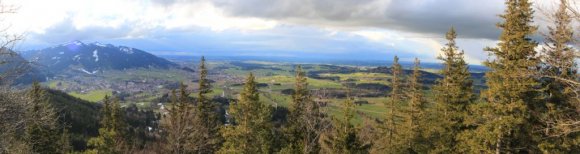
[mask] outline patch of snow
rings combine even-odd
[[[53,57],[50,59],[55,60],[57,60],[61,58],[59,57]]]
[[[94,50],[93,53],[93,57],[95,58],[95,62],[98,62],[99,60],[98,54],[98,50]]]
[[[128,54],[133,54],[133,48],[125,47],[121,47],[120,50]]]
[[[78,46],[84,45],[85,44],[79,41],[74,41],[73,43]]]
[[[76,41],[72,41],[61,45],[62,46],[71,46],[69,45],[81,46],[86,45],[82,42],[77,40]]]
[[[106,47],[106,45],[104,44],[98,43],[100,42],[95,42],[94,45],[101,47]]]
[[[79,56],[81,55],[76,55],[72,58],[74,59],[72,60],[79,61],[81,57]]]
[[[80,71],[82,71],[90,75],[96,74],[98,71],[97,70],[90,72],[86,70],[83,68],[81,68]]]
[[[60,55],[61,53],[61,55],[65,53],[63,52],[59,52]]]

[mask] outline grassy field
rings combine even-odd
[[[58,89],[60,87],[60,88],[64,88],[68,87],[68,84],[64,81],[56,80],[52,80],[54,81],[51,81],[47,83],[46,83],[49,88],[54,89]],[[59,82],[60,84],[60,86],[58,86]]]
[[[260,100],[273,106],[279,106],[288,107],[292,99],[291,96],[283,95],[279,93],[275,93],[261,93],[260,96]]]
[[[258,78],[257,81],[261,83],[279,83],[283,86],[293,86],[295,79],[293,76],[285,76],[277,75],[279,76],[274,76],[264,77]],[[327,80],[320,80],[316,79],[308,78],[309,87],[312,88],[342,88],[342,85],[339,83]]]
[[[291,95],[282,94],[281,91],[287,89],[293,89],[295,80],[293,69],[295,64],[276,63],[256,61],[245,61],[236,65],[229,62],[208,62],[209,71],[219,75],[223,73],[234,76],[233,80],[222,76],[220,78],[209,78],[215,81],[212,85],[212,91],[209,95],[210,97],[219,96],[225,93],[226,97],[233,98],[237,97],[237,93],[241,91],[242,87],[236,77],[245,77],[249,72],[253,72],[257,78],[257,82],[269,84],[268,86],[260,88],[260,100],[273,106],[288,107],[292,99]],[[178,70],[146,69],[133,69],[124,71],[109,71],[102,75],[109,80],[117,81],[153,79],[158,79],[172,81],[183,81],[189,88],[192,92],[190,96],[197,97],[195,91],[198,87],[197,83],[193,82],[193,74]],[[345,83],[376,83],[388,85],[388,81],[392,76],[382,73],[357,72],[344,74],[337,73],[318,74],[324,77],[339,77],[340,81],[325,80],[308,78],[309,89],[345,89]],[[385,97],[360,97],[355,100],[365,101],[369,104],[356,105],[355,109],[357,113],[352,123],[361,124],[365,118],[375,118],[382,119],[389,109],[383,104],[389,100]],[[158,94],[145,93],[133,94],[130,103],[134,103],[140,108],[149,108],[155,99],[161,97],[163,93],[169,91],[169,89],[165,90],[160,90]],[[323,108],[324,111],[334,118],[342,118],[344,109],[343,106],[344,99],[328,98],[328,106]],[[105,95],[111,95],[111,90],[98,90],[85,93],[74,92],[70,95],[93,102],[101,101]],[[326,65],[317,65],[309,64],[305,66],[305,71],[322,71],[336,68],[334,66]],[[55,88],[59,82],[61,83],[61,87],[67,86],[66,81],[51,81],[45,84],[50,87]],[[197,69],[195,65],[191,65],[192,68]],[[427,91],[426,96],[431,95]]]
[[[178,82],[187,80],[187,76],[190,76],[194,74],[186,74],[182,71],[173,69],[150,69],[140,68],[138,69],[134,69],[119,71],[115,71],[113,70],[104,72],[103,76],[109,80],[120,81],[136,80],[149,79],[158,79]]]
[[[378,83],[385,84],[387,83],[387,79],[391,78],[391,76],[386,74],[380,73],[367,73],[357,72],[359,73],[341,74],[321,74],[321,76],[328,77],[340,77],[341,82],[352,81],[356,83]]]
[[[106,95],[112,96],[112,91],[110,90],[94,90],[96,91],[92,91],[85,93],[79,93],[75,92],[69,93],[71,95],[78,98],[92,102],[97,102],[103,100]]]
[[[249,72],[253,72],[257,77],[257,82],[262,83],[267,83],[269,87],[261,88],[260,98],[262,102],[275,106],[279,106],[288,107],[292,99],[290,95],[281,94],[280,91],[286,89],[292,89],[295,81],[293,69],[293,65],[284,65],[265,62],[254,62],[250,61],[244,63],[251,63],[267,65],[276,69],[262,69],[242,70],[241,68],[236,66],[225,69],[224,72],[228,74],[246,76]],[[352,81],[356,83],[377,83],[386,84],[390,76],[386,74],[378,73],[360,73],[340,74],[336,73],[320,74],[327,77],[335,76],[340,77],[340,81],[323,80],[308,78],[309,88],[314,89],[328,88],[329,89],[343,89],[344,87],[341,83]],[[361,124],[363,121],[363,117],[382,118],[387,110],[383,104],[388,98],[359,98],[359,100],[365,100],[369,102],[369,104],[357,105],[354,109],[358,112],[352,122],[356,124]],[[344,116],[343,111],[343,104],[344,99],[330,99],[327,107],[322,109],[334,118],[341,118]],[[326,66],[322,65],[314,65],[305,71],[316,71],[330,69]],[[222,94],[218,87],[211,95]],[[235,91],[240,91],[241,86],[235,86],[231,88]],[[280,85],[274,85],[275,83]]]

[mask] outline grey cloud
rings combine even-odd
[[[499,31],[494,25],[500,21],[498,14],[502,13],[503,7],[503,0],[425,0],[246,0],[242,1],[236,0],[214,0],[213,3],[218,7],[224,9],[230,16],[252,17],[256,17],[289,22],[299,24],[329,26],[345,28],[354,28],[367,27],[393,29],[416,33],[430,34],[434,35],[428,37],[439,37],[447,31],[450,26],[455,26],[460,31],[460,37],[471,38],[478,38],[497,39]]]

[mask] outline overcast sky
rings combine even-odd
[[[442,46],[446,42],[443,38],[445,32],[452,26],[456,28],[459,36],[458,45],[467,52],[466,59],[473,64],[479,64],[488,57],[482,50],[485,46],[494,46],[500,31],[494,25],[501,20],[496,16],[502,13],[504,0],[148,0],[9,0],[4,2],[18,7],[17,13],[3,16],[3,26],[10,25],[10,32],[25,34],[26,39],[19,44],[17,49],[24,50],[39,49],[76,40],[124,45],[141,49],[157,54],[175,55],[240,56],[261,56],[294,57],[308,56],[328,59],[391,60],[393,55],[399,55],[405,61],[417,56],[424,61],[434,62]],[[535,0],[538,5],[544,6],[554,0]]]

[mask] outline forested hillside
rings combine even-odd
[[[531,0],[505,0],[505,8],[496,27],[502,31],[495,45],[483,48],[490,57],[482,64],[488,68],[485,72],[471,72],[463,50],[456,41],[462,32],[451,26],[444,36],[445,42],[438,58],[443,67],[437,70],[423,69],[419,58],[414,58],[412,67],[402,67],[399,56],[385,57],[385,61],[392,59],[391,66],[369,67],[355,67],[332,65],[295,64],[289,65],[261,62],[247,63],[236,61],[226,63],[207,60],[202,56],[198,64],[180,64],[195,69],[184,72],[168,71],[156,74],[142,73],[153,69],[127,70],[105,74],[92,73],[98,76],[123,74],[107,80],[123,83],[119,87],[130,89],[141,83],[159,84],[148,88],[131,91],[110,90],[117,87],[104,82],[103,87],[110,88],[104,96],[90,101],[55,88],[67,89],[66,80],[44,83],[35,82],[24,90],[5,85],[0,91],[0,153],[86,153],[105,154],[138,153],[172,153],[176,154],[195,153],[240,153],[244,154],[267,153],[327,153],[331,154],[406,153],[580,153],[580,80],[577,73],[578,40],[575,36],[580,30],[576,24],[580,19],[580,15],[569,0],[560,0],[555,10],[541,10],[551,18],[547,34],[543,35],[543,40],[534,39],[540,27],[534,25],[534,15],[538,15]],[[168,61],[157,59],[165,68],[179,65]],[[229,77],[227,73],[243,74],[243,78]],[[83,63],[79,63],[92,71],[99,68]],[[152,77],[142,80],[136,76]],[[90,45],[91,51],[98,46]],[[112,62],[123,61],[115,58]]]

